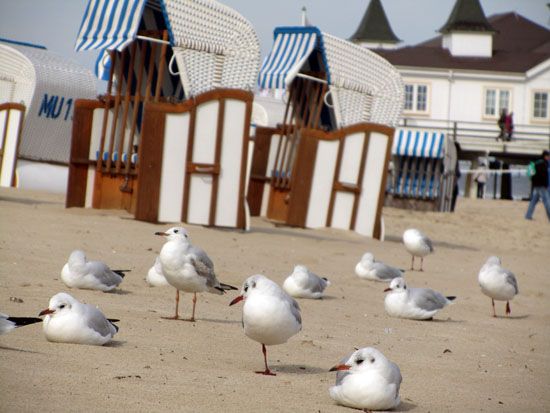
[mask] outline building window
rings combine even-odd
[[[409,112],[418,113],[428,113],[428,85],[424,84],[405,84],[405,97],[404,110]]]
[[[532,115],[534,120],[545,120],[549,118],[548,103],[548,98],[549,92],[538,91],[533,93],[533,111]]]
[[[484,115],[490,117],[495,117],[500,116],[503,109],[508,110],[511,106],[511,94],[510,90],[506,89],[489,88],[485,90],[485,102]]]

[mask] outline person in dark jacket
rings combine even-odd
[[[531,177],[532,189],[531,199],[525,216],[526,219],[531,220],[534,212],[535,207],[540,198],[545,208],[548,219],[550,222],[550,193],[548,190],[548,183],[549,179],[548,172],[548,165],[550,158],[550,151],[544,150],[541,158],[535,161],[535,174]]]

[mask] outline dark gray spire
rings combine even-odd
[[[444,33],[448,33],[452,31],[462,31],[495,32],[495,30],[488,21],[482,8],[478,0],[456,0],[454,7],[446,23],[440,28],[439,32]]]
[[[401,41],[394,33],[390,25],[380,0],[371,0],[371,1],[355,33],[348,39],[355,42],[374,42],[397,43]]]

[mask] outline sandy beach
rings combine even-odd
[[[1,188],[0,193],[0,311],[11,315],[36,316],[56,292],[66,291],[82,301],[98,306],[108,317],[120,319],[120,330],[113,343],[103,347],[52,343],[45,340],[40,323],[0,336],[0,412],[104,411],[271,412],[353,412],[334,403],[327,393],[336,376],[328,370],[355,347],[374,346],[400,366],[403,377],[400,411],[429,412],[541,412],[550,410],[550,226],[540,204],[532,221],[524,221],[526,202],[459,199],[456,214],[416,212],[384,208],[386,242],[367,239],[351,232],[334,230],[307,230],[276,226],[267,220],[254,217],[250,233],[187,225],[193,243],[205,249],[214,261],[219,280],[239,287],[248,276],[261,272],[281,285],[296,263],[332,280],[324,300],[300,300],[304,329],[286,344],[268,348],[269,362],[277,377],[269,377],[253,374],[264,366],[260,345],[245,336],[241,326],[242,305],[228,306],[236,292],[220,296],[203,294],[198,298],[196,323],[160,319],[173,314],[175,290],[171,287],[151,288],[143,280],[164,240],[152,234],[170,227],[139,222],[123,211],[65,209],[63,196]],[[410,259],[401,242],[401,233],[408,227],[419,228],[433,239],[436,252],[424,260],[424,272],[405,272],[409,286],[429,287],[458,299],[429,322],[390,318],[384,311],[384,284],[361,280],[353,273],[356,262],[368,250],[378,259],[401,268],[409,268]],[[60,281],[60,271],[72,249],[85,249],[89,259],[101,259],[114,268],[132,269],[115,293],[69,289]],[[504,266],[516,274],[521,292],[511,303],[512,317],[503,318],[505,302],[497,302],[498,319],[491,316],[491,299],[481,294],[477,281],[478,270],[489,255],[500,255]],[[187,317],[191,310],[191,295],[183,293],[179,313]]]

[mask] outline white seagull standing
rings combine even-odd
[[[230,306],[244,300],[242,319],[242,324],[246,335],[253,340],[262,344],[262,350],[264,357],[265,370],[255,373],[275,376],[268,367],[266,346],[282,344],[302,329],[302,322],[300,308],[297,302],[285,292],[274,282],[262,275],[255,275],[248,278],[243,285],[241,294],[231,302]]]
[[[157,287],[168,286],[169,284],[166,279],[162,271],[162,267],[159,256],[157,256],[154,265],[150,268],[146,277],[146,281],[149,286],[153,287]]]
[[[451,303],[457,297],[451,296],[445,297],[440,293],[431,289],[423,288],[408,288],[403,278],[394,278],[391,282],[389,287],[383,291],[388,293],[385,298],[385,310],[391,316],[395,317],[422,320],[427,320],[432,319],[437,312]]]
[[[84,252],[80,250],[76,250],[71,253],[68,261],[61,270],[61,279],[68,287],[75,288],[106,291],[110,291],[117,287],[122,281],[125,273],[131,270],[111,270],[105,263],[98,261],[88,261]]]
[[[286,278],[283,285],[283,289],[291,296],[297,298],[310,298],[315,299],[322,298],[324,291],[330,284],[327,278],[322,278],[308,270],[308,268],[302,265],[296,265],[294,268],[293,273]]]
[[[374,410],[388,410],[400,405],[399,391],[402,378],[399,367],[388,359],[378,350],[372,347],[365,347],[356,351],[342,363],[333,367],[329,371],[337,371],[336,385],[329,389],[330,397],[342,405],[367,411]]]
[[[164,236],[168,240],[163,246],[159,256],[163,273],[168,283],[176,288],[176,305],[174,317],[169,317],[169,319],[179,319],[178,309],[179,303],[179,290],[183,291],[193,293],[193,307],[191,319],[185,321],[195,321],[195,310],[197,298],[196,294],[205,291],[219,295],[224,294],[226,290],[237,290],[237,288],[226,284],[220,283],[217,279],[214,270],[214,265],[204,250],[191,244],[187,230],[181,227],[174,227],[165,232],[156,232],[155,235]]]
[[[495,305],[494,300],[501,301],[506,301],[506,315],[510,315],[511,311],[509,301],[513,299],[515,295],[519,293],[518,283],[515,276],[512,272],[501,267],[501,262],[499,258],[495,256],[491,256],[486,262],[481,269],[478,276],[478,281],[482,291],[482,293],[490,297],[492,301],[493,317],[496,317]]]
[[[42,321],[42,319],[33,317],[11,317],[5,314],[0,313],[0,335],[7,333],[18,327],[28,325]]]
[[[111,340],[118,330],[117,326],[113,324],[116,320],[108,320],[99,309],[91,305],[82,303],[67,293],[58,293],[50,299],[48,308],[40,312],[39,316],[45,316],[43,324],[43,329],[48,341],[66,343],[94,345],[103,345],[107,343]]]
[[[384,264],[383,262],[375,261],[374,257],[372,253],[365,253],[355,267],[355,272],[360,278],[370,280],[388,282],[395,278],[403,276],[403,271],[397,268]]]
[[[414,270],[414,260],[416,256],[421,257],[421,262],[420,271],[423,271],[423,258],[434,251],[433,245],[431,240],[421,232],[416,229],[407,229],[403,234],[403,241],[405,246],[407,250],[412,256],[411,266],[411,270]]]

